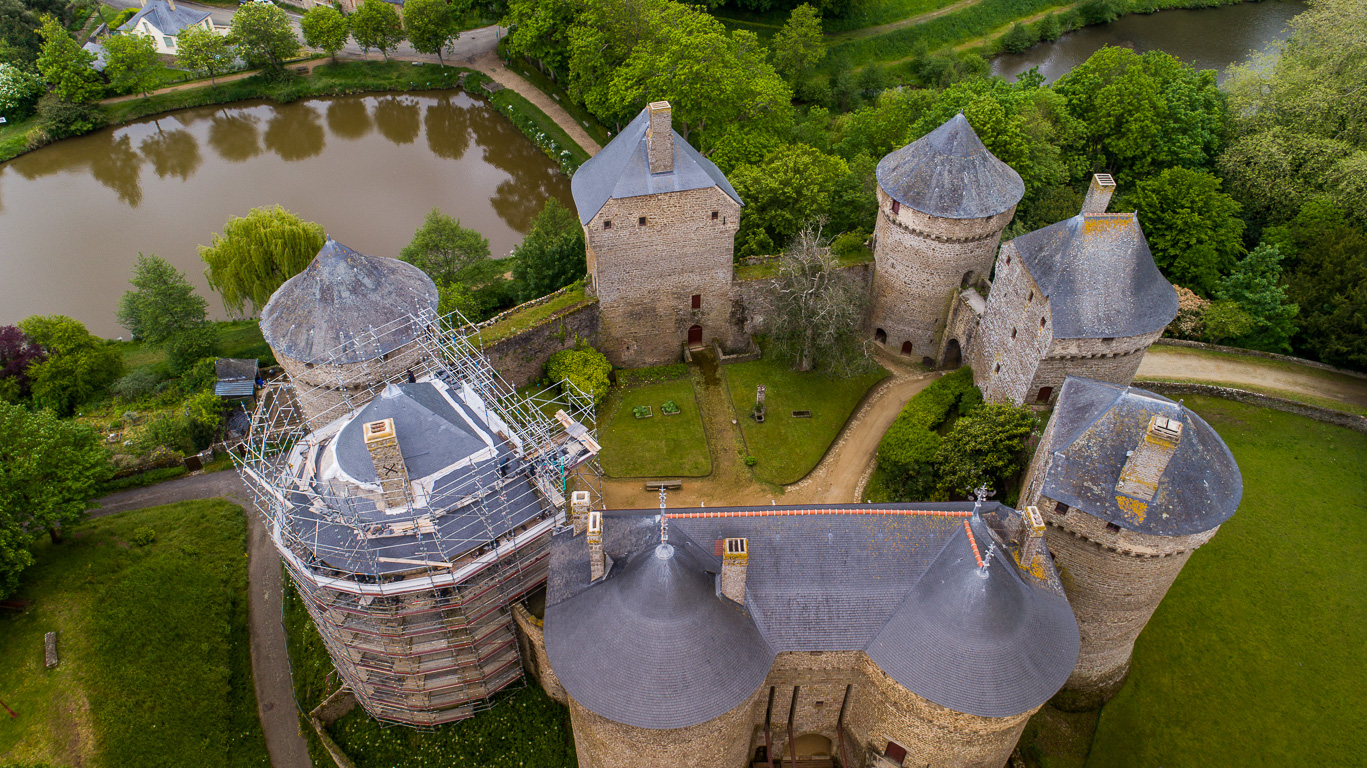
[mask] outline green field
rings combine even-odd
[[[819,373],[801,373],[790,370],[786,363],[767,357],[758,361],[728,365],[723,370],[748,450],[757,460],[752,472],[759,481],[781,485],[795,482],[808,474],[818,463],[868,389],[889,374],[880,367],[873,373],[849,379],[839,379]],[[759,383],[766,386],[767,419],[763,424],[756,423],[750,416]],[[794,418],[792,411],[811,411],[811,418]]]
[[[1117,697],[1104,708],[1086,765],[1095,768],[1367,765],[1367,750],[1357,732],[1367,712],[1367,565],[1362,543],[1367,537],[1367,435],[1288,414],[1217,399],[1191,397],[1185,403],[1208,421],[1228,443],[1242,470],[1246,490],[1239,511],[1191,559],[1137,642],[1130,678]]]
[[[603,447],[599,460],[606,474],[613,477],[700,477],[709,474],[712,468],[702,421],[690,379],[686,377],[677,380],[625,388],[614,388],[605,407],[608,416],[599,432],[599,440]],[[661,404],[671,400],[679,406],[680,414],[664,415]],[[636,418],[633,411],[634,406],[649,406],[653,412],[649,418]]]
[[[188,502],[118,514],[72,527],[64,544],[53,546],[45,538],[33,548],[37,563],[26,571],[17,598],[33,601],[25,613],[0,615],[0,696],[19,716],[0,727],[0,764],[32,762],[98,768],[194,766],[198,768],[269,766],[253,688],[247,621],[247,570],[244,514],[238,506],[219,500]],[[57,630],[61,663],[54,671],[43,668],[43,635]],[[156,532],[153,542],[139,545],[137,532],[144,527]]]

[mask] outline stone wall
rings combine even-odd
[[[276,351],[275,355],[278,362],[290,378],[298,400],[311,429],[318,429],[349,412],[366,404],[383,388],[385,382],[397,379],[410,369],[418,369],[427,358],[426,350],[414,340],[378,358],[340,365],[313,364],[291,358]]]
[[[957,368],[959,364],[970,363],[969,351],[974,344],[985,302],[975,290],[970,288],[960,292],[953,304],[943,337],[936,355],[932,361],[936,366]],[[958,362],[955,362],[951,353],[951,342],[958,345]]]
[[[1105,339],[1054,339],[1044,358],[1040,360],[1033,379],[1026,391],[1026,400],[1036,402],[1039,391],[1045,387],[1051,388],[1050,403],[1055,400],[1067,375],[1081,376],[1128,387],[1136,373],[1149,347],[1161,334],[1161,330],[1146,335]]]
[[[1133,381],[1134,386],[1162,394],[1171,398],[1194,395],[1202,395],[1222,398],[1303,416],[1323,422],[1345,427],[1361,433],[1367,433],[1367,417],[1287,399],[1239,389],[1205,384],[1152,381]]]
[[[859,667],[863,652],[787,652],[778,654],[763,688],[767,702],[768,689],[774,688],[773,708],[770,717],[770,736],[775,764],[781,756],[786,762],[790,754],[787,730],[789,711],[793,711],[793,735],[797,739],[809,734],[816,734],[831,740],[831,755],[843,763],[840,753],[840,736],[837,731],[842,704],[846,702],[846,689],[850,689],[850,702],[855,698],[854,690],[863,683]],[[852,766],[863,765],[864,746],[850,736],[847,727],[845,738],[846,756]],[[764,744],[764,717],[766,708],[763,704],[759,709],[751,744],[751,755]],[[792,707],[797,688],[796,708]],[[851,714],[847,707],[846,718]]]
[[[569,704],[578,761],[581,768],[637,768],[644,765],[677,766],[692,768],[741,768],[747,765],[751,754],[748,750],[753,722],[763,716],[768,687],[760,686],[753,694],[730,711],[704,723],[679,729],[650,729],[634,727],[607,719],[582,706],[577,700],[570,698]]]
[[[569,698],[550,665],[546,651],[544,637],[544,623],[530,613],[522,602],[513,604],[512,614],[517,628],[519,645],[526,673],[539,683],[551,699],[568,706]]]
[[[740,206],[717,187],[609,200],[585,227],[587,256],[592,287],[600,301],[601,349],[616,366],[633,367],[677,362],[692,326],[701,326],[703,344],[715,338],[727,349],[736,348],[744,340],[734,316],[733,263],[734,237],[739,226]],[[691,298],[700,296],[699,308],[693,308]]]
[[[990,218],[957,220],[932,217],[902,205],[893,213],[893,200],[881,188],[877,190],[879,209],[874,235],[876,272],[872,291],[871,332],[883,331],[887,348],[901,352],[904,342],[911,341],[913,358],[935,357],[939,351],[942,332],[953,300],[962,286],[969,285],[986,276],[996,252],[1002,230],[1011,219],[1015,208]]]
[[[489,345],[483,351],[490,364],[510,383],[520,388],[538,379],[543,375],[545,362],[555,352],[573,348],[581,339],[596,347],[600,344],[599,334],[600,324],[599,303],[590,302],[556,314],[532,327]]]

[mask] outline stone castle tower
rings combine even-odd
[[[419,365],[427,355],[415,341],[424,330],[415,318],[437,318],[438,292],[432,280],[417,267],[393,258],[367,256],[329,239],[311,263],[277,290],[261,312],[260,326],[264,337],[301,396],[299,400],[310,427],[317,429],[370,401],[394,376]]]
[[[574,201],[584,228],[590,288],[599,298],[602,350],[614,364],[630,368],[678,361],[684,344],[703,345],[717,338],[725,348],[738,347],[743,337],[733,317],[733,252],[742,201],[722,172],[671,128],[671,107],[666,101],[650,103],[620,134],[576,172],[571,181]]]
[[[1078,375],[1122,385],[1130,384],[1147,350],[1177,313],[1177,293],[1157,268],[1135,214],[1106,212],[1115,184],[1109,175],[1096,175],[1079,215],[1011,240],[1001,246],[990,293],[970,353],[976,383],[988,400],[1047,404],[1055,399],[1066,375]]]
[[[1127,675],[1134,642],[1193,552],[1213,537],[1220,525],[1234,513],[1242,496],[1242,477],[1230,452],[1213,428],[1181,404],[1140,389],[1069,376],[1062,386],[1055,409],[1027,474],[1021,503],[1036,506],[1047,522],[1046,542],[1058,566],[1065,591],[1080,627],[1081,647],[1078,662],[1055,703],[1071,709],[1097,708],[1118,691]]]
[[[943,338],[946,321],[958,292],[987,276],[1002,233],[1025,191],[1020,175],[989,152],[961,113],[922,138],[882,158],[876,172],[879,211],[874,231],[875,273],[872,298],[871,323],[875,340],[900,353],[932,362],[956,365],[963,352]]]

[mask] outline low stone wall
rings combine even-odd
[[[1159,345],[1176,346],[1200,349],[1220,352],[1289,362],[1367,380],[1367,373],[1338,368],[1327,364],[1287,355],[1266,352],[1186,340],[1169,338],[1160,338],[1154,344]]]
[[[568,694],[558,680],[549,662],[545,646],[543,621],[532,615],[522,602],[513,604],[512,613],[515,624],[526,673],[539,683],[550,698],[568,707],[569,699]]]
[[[483,350],[491,365],[512,385],[522,387],[542,377],[545,362],[555,352],[572,348],[582,339],[597,347],[599,327],[599,303],[591,302],[552,315],[541,322],[521,332],[498,341]]]
[[[1203,384],[1137,380],[1131,383],[1135,386],[1171,397],[1176,396],[1204,395],[1227,399],[1295,414],[1327,423],[1345,427],[1363,433],[1367,433],[1367,417],[1240,389]]]
[[[337,768],[355,768],[354,764],[340,747],[329,735],[326,728],[356,707],[358,702],[351,690],[343,685],[308,714],[308,719],[325,750],[329,753]]]

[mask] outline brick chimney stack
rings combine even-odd
[[[744,538],[726,538],[724,542],[722,568],[720,576],[720,589],[722,596],[739,604],[744,604],[745,587],[748,562],[748,540]]]
[[[1094,174],[1080,212],[1085,215],[1106,213],[1116,186],[1112,176],[1108,174]]]
[[[603,547],[602,537],[603,531],[603,520],[601,511],[592,511],[588,514],[587,533],[587,540],[589,552],[591,581],[596,581],[605,575],[607,568],[606,557]]]
[[[648,104],[649,124],[647,132],[647,142],[650,174],[671,173],[674,169],[674,155],[672,121],[672,109],[667,100]]]
[[[1183,425],[1180,420],[1158,415],[1151,417],[1148,429],[1142,441],[1129,455],[1116,487],[1117,492],[1145,502],[1151,501],[1156,493],[1158,484],[1181,439]],[[1130,513],[1142,520],[1144,504],[1136,505]]]
[[[365,445],[372,459],[380,487],[385,507],[392,508],[404,506],[409,503],[409,477],[397,439],[394,423],[392,418],[365,423],[363,430]]]
[[[571,495],[571,517],[573,528],[573,535],[577,536],[586,530],[590,511],[590,495],[588,491],[574,491]]]
[[[1043,517],[1035,506],[1027,506],[1023,515],[1024,535],[1021,548],[1020,561],[1023,568],[1033,572],[1037,562],[1047,552],[1044,538],[1045,528]]]

